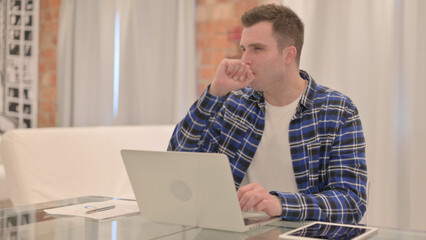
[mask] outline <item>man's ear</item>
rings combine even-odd
[[[283,49],[283,59],[285,63],[286,64],[290,64],[295,60],[297,53],[297,49],[293,46],[289,46]]]

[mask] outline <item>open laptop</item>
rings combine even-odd
[[[265,214],[245,213],[252,216],[245,220],[241,211],[227,155],[212,153],[177,152],[162,152],[127,150],[122,150],[121,153],[142,217],[152,221],[198,227],[239,232],[247,231],[281,219],[277,217],[270,217]]]

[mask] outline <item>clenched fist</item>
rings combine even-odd
[[[209,93],[215,96],[219,97],[224,96],[229,93],[229,92],[247,87],[253,81],[255,77],[249,66],[240,60],[230,59],[223,59],[219,65],[216,72],[215,78],[210,86]]]

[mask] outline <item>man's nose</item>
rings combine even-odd
[[[251,65],[251,61],[249,57],[249,55],[247,51],[243,52],[241,60],[246,64],[250,66]]]

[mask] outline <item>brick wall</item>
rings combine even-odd
[[[57,98],[57,88],[56,90],[57,82],[57,64],[56,60],[57,48],[57,40],[61,0],[40,0],[40,17],[39,24],[40,22],[39,43],[39,88],[38,99],[39,103],[38,106],[38,127],[49,127],[56,126]]]
[[[241,56],[239,45],[241,31],[240,16],[246,11],[256,6],[267,3],[275,3],[275,0],[197,0],[197,14],[196,18],[197,26],[197,32],[196,36],[197,40],[197,64],[198,94],[201,94],[209,83],[213,80],[217,66],[223,58],[240,58]]]
[[[239,58],[241,55],[239,48],[239,39],[241,31],[240,22],[240,18],[243,13],[255,6],[266,3],[277,2],[274,0],[197,0],[197,16],[196,20],[197,24],[197,77],[198,93],[201,94],[204,89],[213,79],[217,66],[223,58]],[[40,0],[40,46],[39,69],[39,100],[38,127],[51,127],[56,126],[57,100],[57,67],[56,62],[58,29],[61,0]]]

